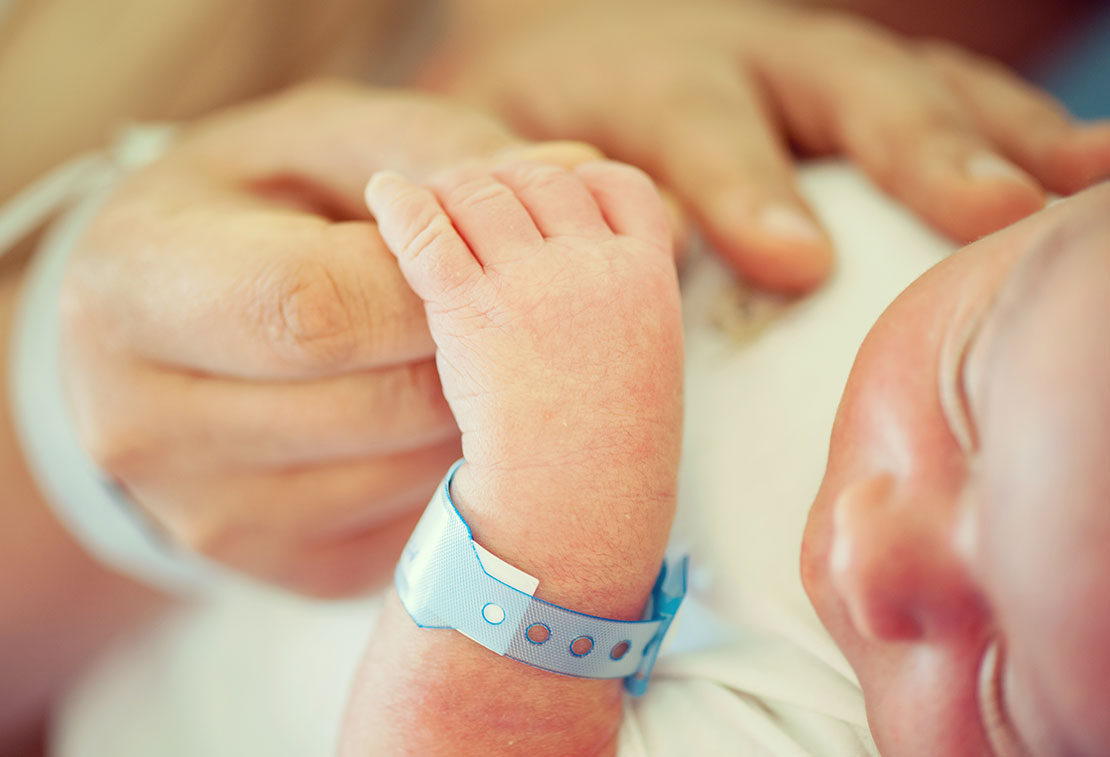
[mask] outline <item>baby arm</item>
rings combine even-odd
[[[378,174],[368,187],[367,200],[410,285],[424,301],[444,392],[461,430],[466,463],[455,476],[451,492],[477,543],[540,580],[536,596],[575,610],[616,619],[638,619],[658,573],[673,514],[681,427],[682,341],[678,295],[665,212],[651,182],[635,169],[612,163],[592,163],[573,170],[521,163],[491,172],[453,172],[424,189],[392,174]],[[622,682],[561,677],[494,654],[454,631],[419,629],[392,593],[354,685],[341,754],[606,754],[615,751]]]

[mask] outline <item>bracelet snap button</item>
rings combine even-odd
[[[483,618],[492,625],[497,625],[503,622],[505,618],[505,612],[500,606],[494,603],[488,603],[483,606],[481,611]]]

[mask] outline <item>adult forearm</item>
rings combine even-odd
[[[6,358],[0,369],[0,477],[3,493],[0,505],[0,753],[8,755],[8,744],[14,750],[44,719],[50,706],[73,675],[111,639],[167,602],[155,593],[104,569],[83,551],[54,518],[27,471],[13,431],[9,404],[7,357],[21,271],[9,269],[0,272],[0,354]]]

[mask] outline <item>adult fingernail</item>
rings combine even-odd
[[[968,160],[966,168],[967,174],[972,180],[995,180],[999,179],[1015,181],[1027,184],[1032,184],[1032,180],[1026,173],[1010,162],[996,155],[989,153],[977,153]]]
[[[799,209],[785,204],[773,204],[764,208],[760,214],[759,223],[764,233],[777,238],[802,242],[818,242],[823,240],[823,235],[815,222]]]

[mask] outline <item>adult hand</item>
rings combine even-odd
[[[422,304],[406,285],[361,200],[369,175],[387,167],[418,177],[456,161],[508,154],[571,164],[598,154],[582,145],[524,145],[492,118],[441,99],[319,83],[195,123],[165,157],[126,182],[112,196],[75,249],[63,292],[65,379],[79,433],[93,457],[176,542],[264,580],[315,595],[355,593],[386,576],[430,491],[459,452],[458,430],[442,397]]]
[[[829,242],[795,188],[789,143],[813,154],[842,153],[857,162],[874,181],[942,231],[964,242],[1010,223],[1042,206],[1045,190],[1067,194],[1110,175],[1110,124],[1078,126],[1050,98],[992,62],[942,44],[909,41],[858,18],[793,5],[749,2],[628,3],[580,3],[466,47],[447,52],[427,76],[432,83],[493,108],[530,137],[587,139],[612,157],[644,167],[685,202],[712,242],[741,273],[765,287],[796,292],[814,287],[827,275],[833,260]]]

